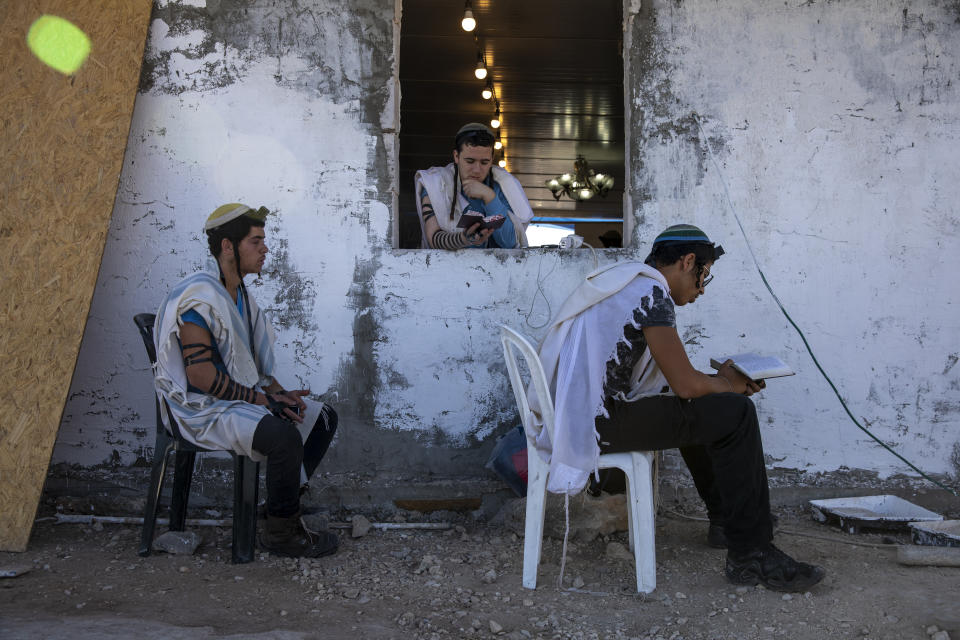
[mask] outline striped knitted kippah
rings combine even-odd
[[[666,242],[677,243],[700,243],[713,244],[704,232],[696,226],[687,224],[677,224],[669,227],[659,234],[654,241],[654,245]]]

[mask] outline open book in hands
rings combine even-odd
[[[485,217],[477,212],[472,211],[468,211],[463,213],[457,224],[458,228],[468,229],[479,222],[482,225],[476,231],[487,229],[497,229],[505,223],[506,219],[503,215],[493,215]]]
[[[755,353],[744,353],[717,358],[711,358],[710,363],[711,367],[718,370],[728,359],[733,361],[733,367],[742,374],[755,381],[778,377],[794,375],[794,371],[780,359],[774,356],[761,356]]]

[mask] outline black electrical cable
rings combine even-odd
[[[703,130],[698,113],[694,115],[701,135],[724,189],[728,206],[736,221],[746,244],[749,252],[763,283],[783,314],[799,335],[808,353],[819,371],[831,388],[845,411],[854,424],[876,442],[927,480],[956,496],[960,496],[956,490],[946,486],[925,473],[912,463],[894,450],[872,433],[855,418],[838,390],[815,356],[804,334],[788,313],[783,305],[770,286],[754,254],[746,233],[733,205],[729,190],[719,165],[716,160],[708,138]]]

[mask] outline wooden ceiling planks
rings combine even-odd
[[[483,50],[503,115],[502,138],[506,147],[508,168],[522,181],[536,213],[622,218],[624,174],[624,108],[622,48],[622,2],[618,0],[579,0],[499,2],[473,0],[473,9],[478,22],[477,37]],[[485,82],[472,77],[477,48],[474,38],[459,27],[464,5],[460,0],[404,0],[400,47],[401,115],[399,184],[400,189],[401,225],[414,209],[412,181],[416,169],[449,162],[454,131],[468,121],[489,122],[495,105],[479,96]],[[577,154],[584,154],[593,169],[613,174],[616,183],[607,198],[596,197],[586,203],[556,202],[543,184],[547,178],[571,170]]]

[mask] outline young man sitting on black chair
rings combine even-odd
[[[335,533],[307,531],[300,518],[300,497],[308,479],[320,463],[337,429],[337,414],[326,404],[306,401],[307,390],[287,390],[275,379],[274,332],[243,283],[246,276],[261,273],[267,252],[264,225],[268,210],[235,203],[219,207],[208,218],[204,226],[210,251],[218,263],[220,277],[203,271],[189,276],[174,286],[157,312],[154,335],[157,357],[154,382],[186,439],[203,448],[232,451],[260,461],[266,459],[267,518],[259,537],[260,547],[274,554],[295,557],[317,557],[335,553],[339,543]]]

